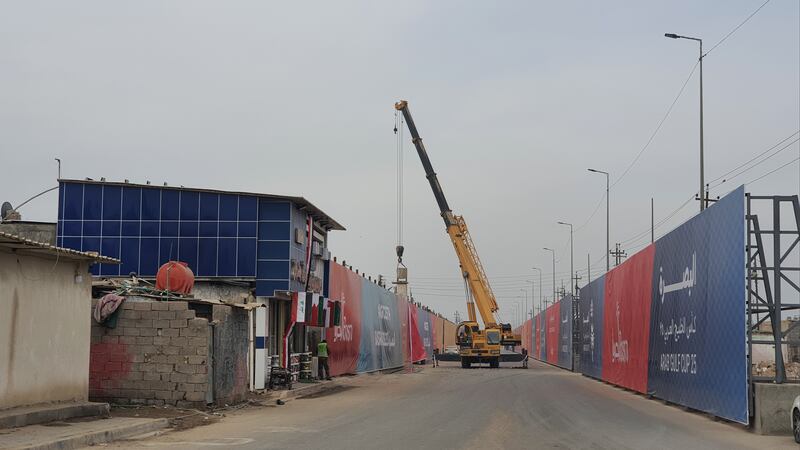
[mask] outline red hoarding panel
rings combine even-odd
[[[408,348],[410,349],[411,361],[414,362],[426,359],[426,353],[423,338],[419,331],[420,321],[418,315],[418,311],[416,306],[410,305],[407,310],[410,318],[409,321],[409,337]],[[426,311],[420,311],[424,314]]]
[[[535,317],[535,349],[534,356],[536,359],[540,359],[541,351],[541,327],[540,320],[541,314]]]
[[[558,362],[559,344],[560,320],[560,301],[546,309],[546,342],[547,362],[553,364],[557,364]]]
[[[604,380],[643,393],[647,391],[648,360],[653,262],[655,248],[652,244],[606,274],[605,297],[604,302],[602,374]]]
[[[327,330],[326,338],[329,346],[329,366],[333,376],[350,373],[356,373],[357,363],[359,358],[361,327],[361,277],[350,270],[336,263],[330,262],[329,296],[332,300],[342,302],[341,325]]]

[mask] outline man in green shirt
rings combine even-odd
[[[327,341],[323,339],[317,346],[318,366],[318,379],[323,379],[323,371],[325,375],[324,379],[331,380],[330,374],[330,370],[328,365],[328,361],[329,353]]]

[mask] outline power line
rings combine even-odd
[[[800,132],[800,130],[798,130],[766,150],[760,153],[754,157],[727,172],[712,180],[708,183],[713,183],[727,176],[750,163],[756,160],[760,157],[782,144],[796,135]]]
[[[784,150],[790,147],[797,142],[800,141],[800,138],[796,138],[780,149],[757,163],[747,168],[728,178],[723,180],[711,187],[717,187],[745,173],[763,163],[767,161],[771,158],[775,156]]]
[[[740,28],[759,12],[762,8],[768,4],[772,0],[767,0],[762,4],[746,18],[738,25],[735,27],[719,41],[710,48],[703,56],[704,57],[710,53],[716,48],[724,42]]]
[[[746,183],[747,184],[751,184],[762,179],[767,176],[772,174],[782,169],[799,160],[800,160],[800,157],[798,157],[780,166],[773,170],[762,175],[757,178]]]

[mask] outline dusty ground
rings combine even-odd
[[[180,449],[215,447],[238,449],[300,448],[305,449],[416,449],[485,448],[688,449],[797,448],[790,437],[767,437],[755,435],[740,426],[711,420],[704,415],[685,411],[578,375],[538,363],[532,363],[529,370],[509,368],[463,370],[450,362],[438,368],[426,368],[421,372],[356,377],[341,380],[340,391],[291,401],[284,406],[233,411],[218,423],[189,430],[172,432],[145,440],[111,444],[115,448],[173,447]]]

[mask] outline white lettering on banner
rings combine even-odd
[[[341,313],[341,324],[338,326],[334,326],[334,342],[351,342],[353,339],[353,328],[352,324],[349,324],[345,311],[346,311],[345,306],[347,302],[344,292],[340,293]]]
[[[296,316],[296,322],[301,323],[305,323],[305,319],[306,297],[308,293],[304,292],[297,293]]]
[[[427,322],[423,322],[423,327],[425,331],[429,331],[429,323]]]
[[[687,266],[683,273],[681,281],[667,285],[664,280],[663,275],[663,267],[659,267],[659,292],[661,299],[661,303],[663,303],[666,294],[686,289],[690,298],[692,288],[697,285],[697,263],[696,252],[693,252],[692,256],[691,267]]]
[[[394,335],[389,332],[383,331],[373,331],[373,337],[374,345],[378,347],[395,347],[395,340]]]
[[[379,319],[386,320],[388,321],[391,320],[391,311],[389,307],[385,305],[378,305],[377,315]]]
[[[616,339],[612,338],[612,362],[620,362],[627,363],[629,360],[628,339],[623,339],[620,323],[620,308],[618,300],[616,303]]]
[[[670,323],[665,326],[661,321],[659,324],[660,334],[665,342],[669,341],[671,338],[676,342],[680,341],[681,336],[684,336],[686,340],[690,340],[691,336],[697,332],[696,317],[693,312],[690,312],[691,319],[689,319],[685,316],[680,318],[677,323],[671,318]]]
[[[430,341],[431,340],[427,337],[426,336],[423,340],[423,343],[424,347],[429,347],[431,346]]]
[[[692,353],[665,353],[660,355],[659,367],[661,371],[668,372],[690,374],[697,374],[697,361],[696,354]]]
[[[587,316],[583,319],[583,323],[589,325],[589,331],[588,335],[584,339],[585,341],[583,347],[583,352],[591,352],[590,356],[592,361],[594,361],[595,338],[593,318],[593,309],[594,299],[590,299],[590,308]],[[585,342],[588,338],[588,344]]]

